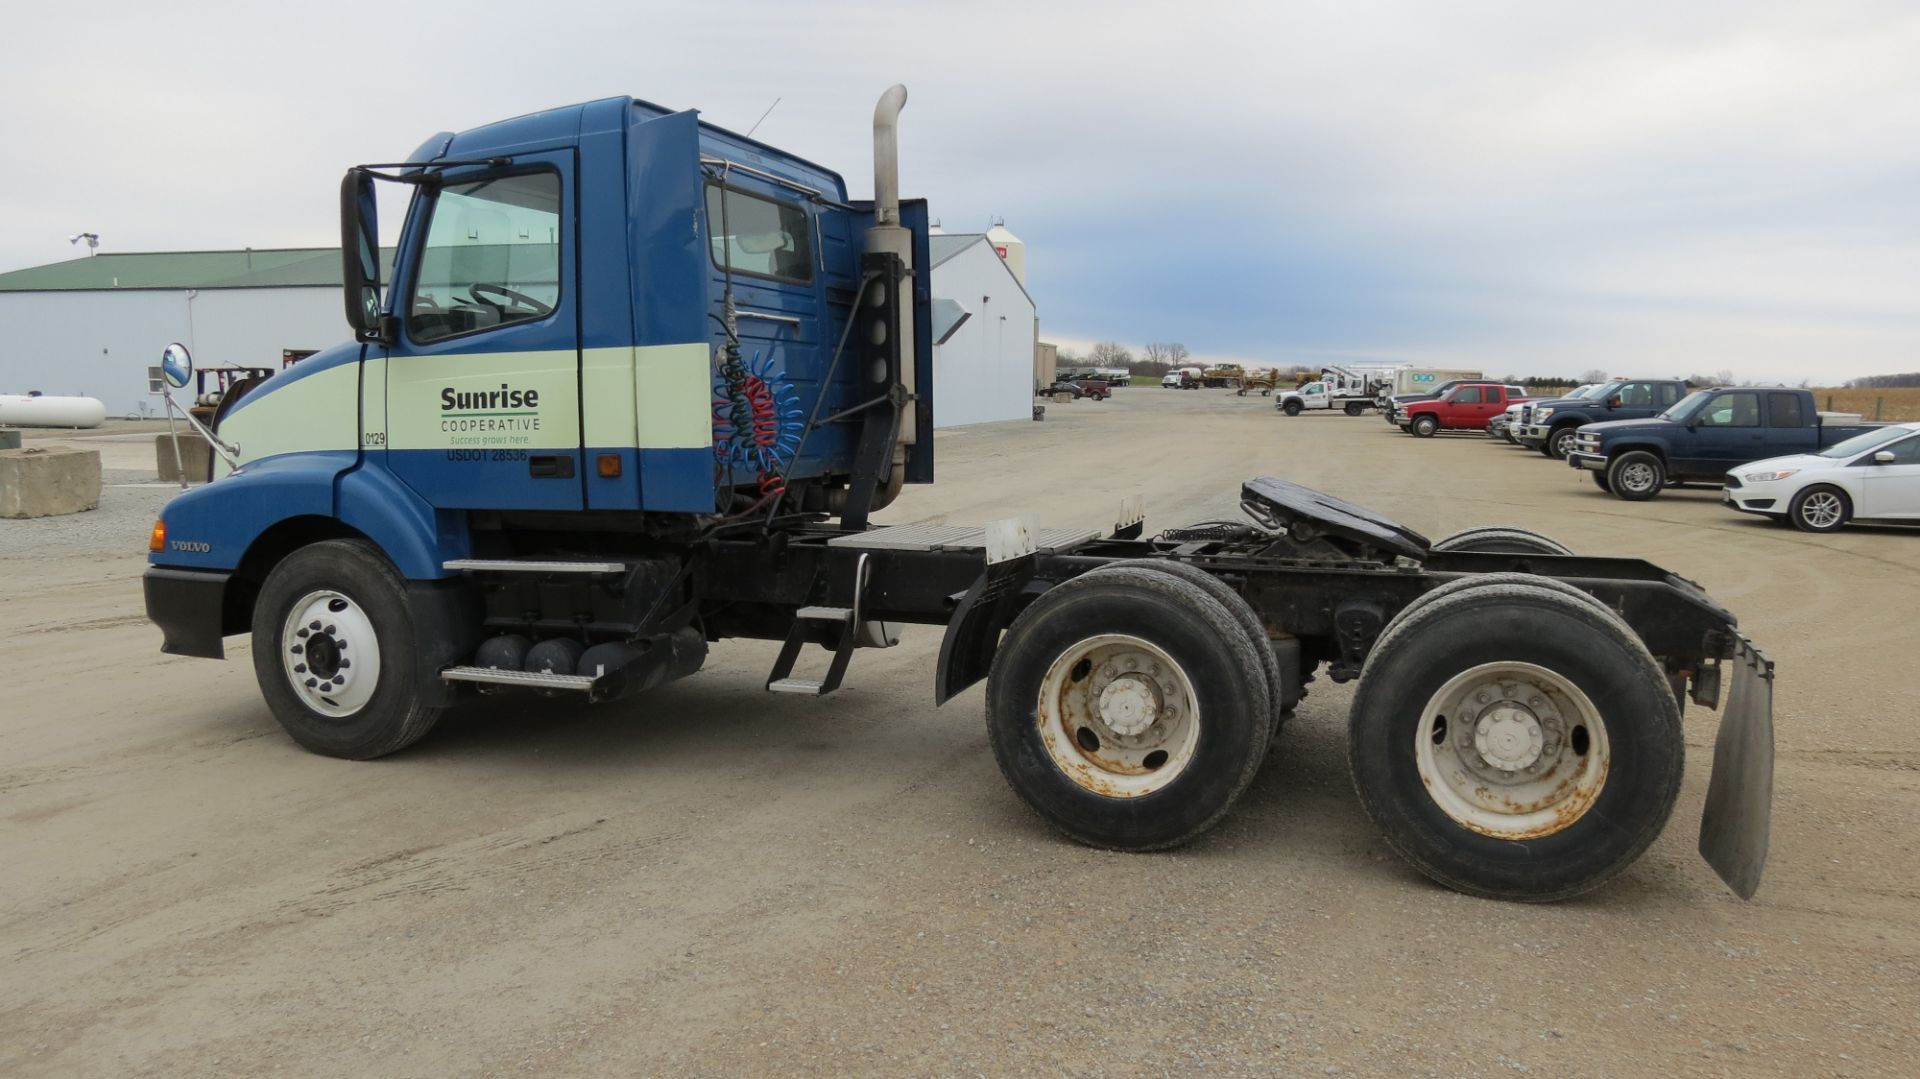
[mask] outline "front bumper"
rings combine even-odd
[[[1569,467],[1591,471],[1604,471],[1607,464],[1607,458],[1600,453],[1587,451],[1574,451],[1567,454],[1566,461]]]
[[[1755,483],[1743,483],[1736,474],[1728,473],[1722,495],[1723,504],[1738,511],[1773,516],[1782,516],[1791,499],[1791,492],[1785,489],[1787,485],[1777,482]]]
[[[225,572],[189,570],[152,566],[146,570],[143,580],[147,616],[164,632],[162,651],[169,654],[224,659],[223,645],[225,597],[230,574]]]
[[[1536,445],[1545,443],[1551,429],[1546,425],[1530,424],[1515,429],[1515,437],[1524,442]]]

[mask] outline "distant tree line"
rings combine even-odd
[[[1844,385],[1855,388],[1899,388],[1920,387],[1920,372],[1898,374],[1860,377],[1849,381]]]

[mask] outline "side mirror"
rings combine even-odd
[[[164,349],[161,367],[163,379],[170,386],[176,389],[184,389],[193,378],[193,363],[188,349],[176,341]]]
[[[1608,409],[1614,409],[1621,406],[1622,400],[1619,395],[1609,396],[1605,403]]]
[[[363,169],[353,169],[345,175],[341,189],[341,223],[344,295],[346,319],[360,341],[377,341],[386,339],[381,311],[378,227],[373,177]]]
[[[1874,463],[1883,465],[1896,463],[1897,456],[1893,451],[1887,450],[1877,451],[1873,456]]]

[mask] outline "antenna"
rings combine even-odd
[[[754,132],[774,109],[781,102],[782,98],[777,96],[775,100],[749,130],[746,132],[745,137],[751,138]]]

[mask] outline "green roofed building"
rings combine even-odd
[[[147,372],[170,341],[186,343],[199,366],[279,367],[285,352],[311,352],[350,338],[342,307],[340,254],[336,247],[221,251],[103,253],[0,274],[0,393],[82,394],[102,399],[113,416],[158,410],[158,402],[148,395]]]

